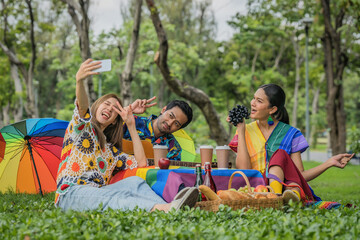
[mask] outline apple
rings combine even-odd
[[[258,185],[254,190],[254,192],[268,192],[268,190],[266,186],[262,185]]]
[[[167,158],[160,158],[158,164],[160,169],[168,169],[170,164],[170,160]]]

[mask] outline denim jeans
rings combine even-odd
[[[148,184],[140,177],[130,177],[115,183],[100,188],[84,185],[77,185],[71,186],[67,193],[61,196],[60,197],[58,206],[64,210],[72,209],[79,211],[98,209],[102,203],[102,210],[110,209],[132,210],[136,207],[149,211],[153,208],[155,204],[165,204],[166,202],[152,190]]]

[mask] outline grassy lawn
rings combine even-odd
[[[310,147],[311,151],[323,152],[327,152],[328,149],[326,144],[317,144],[315,148],[314,147]]]
[[[343,203],[351,203],[356,204],[358,208],[345,208],[326,210],[307,208],[294,204],[279,210],[268,209],[261,211],[234,211],[224,206],[218,213],[212,213],[195,209],[189,209],[177,212],[171,212],[167,214],[160,212],[147,213],[141,210],[124,212],[111,210],[103,212],[97,211],[77,212],[71,211],[63,212],[59,209],[54,208],[53,203],[54,194],[48,194],[44,197],[37,195],[14,194],[10,193],[0,195],[0,239],[23,239],[26,235],[33,239],[167,239],[317,239],[358,239],[360,235],[360,175],[360,166],[348,166],[344,169],[331,169],[315,180],[310,183],[315,192],[326,200],[337,200]],[[317,162],[305,162],[305,168],[316,166]]]
[[[349,202],[353,201],[360,200],[360,165],[348,165],[343,169],[335,168],[331,168],[317,178],[309,182],[316,195],[320,196],[323,200],[332,201]],[[307,169],[317,166],[320,163],[309,161],[311,162],[304,161],[304,168]]]

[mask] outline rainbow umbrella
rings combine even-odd
[[[12,190],[18,193],[37,193],[50,192],[56,190],[56,178],[58,167],[60,163],[60,157],[62,148],[63,138],[69,122],[50,118],[44,118],[40,119],[28,119],[3,127],[0,132],[6,143],[4,158],[0,160],[0,191],[4,192]]]
[[[4,157],[6,143],[1,133],[0,134],[0,160],[1,162]]]
[[[196,155],[194,142],[190,136],[182,129],[179,130],[173,133],[174,136],[180,145],[182,149],[181,157],[181,161],[192,162],[194,162]]]

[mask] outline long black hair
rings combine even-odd
[[[277,107],[277,111],[271,115],[273,117],[279,121],[289,124],[289,118],[288,113],[285,107],[285,103],[286,97],[285,93],[281,87],[275,84],[268,84],[258,87],[262,89],[263,89],[270,103],[270,107],[276,106]]]

